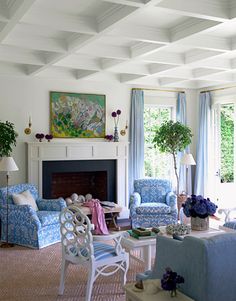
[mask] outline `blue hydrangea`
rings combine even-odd
[[[184,212],[187,217],[197,217],[204,218],[210,215],[214,215],[215,211],[216,213],[217,206],[212,202],[211,202],[209,198],[204,198],[204,197],[200,195],[196,196],[197,195],[191,195],[193,196],[189,197],[183,206],[183,208]]]

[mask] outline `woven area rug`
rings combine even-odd
[[[7,249],[0,249],[0,300],[8,301],[12,300],[21,301],[50,301],[54,300],[61,301],[84,301],[87,278],[87,270],[78,266],[69,265],[66,276],[65,289],[63,297],[57,295],[59,285],[61,258],[61,245],[58,243],[40,250],[35,250],[19,246]],[[125,301],[125,295],[121,283],[121,273],[118,272],[110,277],[99,277],[94,284],[91,301]],[[131,258],[130,261],[130,266],[127,277],[127,282],[131,282],[135,280],[136,273],[143,271],[144,267],[139,263]]]

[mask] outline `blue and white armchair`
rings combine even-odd
[[[143,227],[155,227],[163,225],[173,224],[177,223],[178,210],[177,209],[177,196],[172,192],[171,182],[167,180],[150,178],[143,179],[139,179],[134,181],[134,192],[130,198],[130,215],[132,224],[132,228]]]
[[[66,205],[66,204],[63,198],[49,200],[39,198],[37,188],[31,184],[19,184],[15,185],[9,186],[8,193],[9,198],[8,225],[8,242],[33,248],[39,249],[60,241],[61,241],[59,216],[61,211]],[[7,188],[0,188],[0,209],[1,231],[1,240],[6,242],[7,205],[6,207],[7,199]],[[36,202],[39,211],[34,210],[30,205],[15,205],[13,201],[12,194],[18,194],[28,190],[29,190]]]

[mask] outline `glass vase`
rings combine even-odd
[[[119,142],[119,137],[118,130],[117,126],[115,126],[114,131],[114,142]]]
[[[204,231],[209,229],[209,216],[205,218],[193,217],[191,217],[191,229],[194,230],[200,231]]]

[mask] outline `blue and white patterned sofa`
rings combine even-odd
[[[162,225],[174,224],[177,223],[177,217],[178,213],[177,208],[177,196],[172,192],[171,182],[167,180],[150,178],[146,178],[144,179],[139,179],[134,181],[134,193],[130,197],[130,215],[132,223],[132,228],[143,227],[154,227]]]
[[[19,184],[15,185],[9,186],[9,203],[8,226],[8,242],[33,248],[39,249],[60,241],[61,238],[60,233],[60,226],[59,217],[61,210],[67,206],[63,198],[49,200],[39,198],[37,188],[32,184]],[[7,209],[6,205],[7,199],[7,188],[0,188],[0,209],[1,231],[1,240],[6,242],[6,215]],[[35,211],[30,205],[15,205],[12,198],[13,193],[19,194],[27,190],[29,190],[36,201],[39,210]]]

